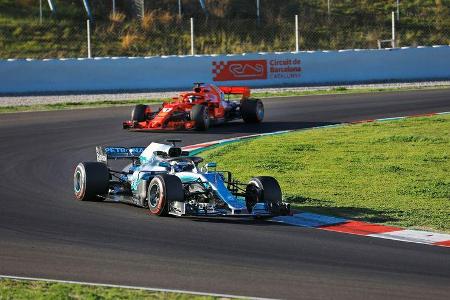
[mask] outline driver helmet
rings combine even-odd
[[[181,162],[177,162],[177,163],[174,167],[175,172],[192,172],[194,167],[193,164],[192,164],[188,162],[180,161]]]
[[[188,101],[191,103],[195,102],[196,100],[196,96],[195,95],[191,95],[188,97]]]

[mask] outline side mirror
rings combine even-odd
[[[216,168],[217,164],[214,162],[210,162],[206,164],[201,168],[201,172],[207,173],[208,172],[210,168]]]
[[[216,168],[217,167],[217,163],[215,162],[210,162],[205,165],[207,169],[208,168]]]

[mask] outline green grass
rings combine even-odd
[[[138,104],[156,104],[172,100],[170,99],[136,99],[132,100],[121,100],[113,101],[109,100],[97,101],[89,101],[67,102],[47,104],[25,105],[0,106],[0,113],[28,112],[33,111],[40,111],[59,110],[106,107],[123,106],[128,106]],[[405,91],[432,89],[437,89],[450,88],[447,86],[439,86],[435,87],[424,87],[420,88],[416,87],[386,88],[362,88],[348,89],[344,87],[340,87],[324,90],[288,91],[290,90],[275,92],[261,92],[253,93],[251,97],[260,98],[278,97],[299,96],[324,95],[347,94],[369,93],[382,92]],[[234,96],[229,99],[239,99]]]
[[[216,161],[221,169],[231,170],[242,181],[258,175],[271,175],[279,180],[286,200],[299,210],[344,217],[357,220],[401,226],[437,230],[450,232],[450,115],[442,115],[433,117],[413,118],[396,121],[388,121],[322,129],[315,129],[256,139],[228,145],[206,151],[203,155],[207,161]]]
[[[75,284],[59,283],[40,281],[28,281],[20,280],[0,279],[0,300],[16,299],[27,300],[47,300],[84,299],[88,300],[115,299],[172,299],[180,300],[189,299],[218,299],[218,297],[199,296],[188,294],[160,292],[147,291],[143,290],[94,286]]]

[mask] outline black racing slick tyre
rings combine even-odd
[[[190,112],[190,120],[195,121],[194,128],[195,130],[204,131],[208,129],[210,125],[210,121],[208,109],[206,106],[197,104],[193,106]]]
[[[169,204],[176,201],[183,202],[184,200],[184,192],[182,183],[180,179],[174,175],[164,174],[155,176],[151,181],[149,185],[147,194],[148,206],[151,214],[159,216],[167,216],[168,212]]]
[[[247,123],[259,123],[263,121],[264,117],[264,106],[261,100],[257,99],[249,99],[245,100],[242,100],[240,104],[240,109],[243,120]]]
[[[248,211],[251,213],[253,208],[256,203],[266,203],[269,209],[270,213],[275,214],[275,215],[280,213],[280,208],[282,205],[282,193],[279,184],[275,178],[268,176],[262,176],[258,177],[255,177],[250,180],[246,188],[246,194],[245,198]]]
[[[104,163],[96,162],[83,162],[78,164],[75,170],[74,175],[74,190],[75,198],[82,201],[94,201],[102,199],[99,195],[105,195],[108,193],[109,185],[109,180],[110,176],[109,171],[107,167]]]
[[[146,117],[147,105],[139,104],[137,105],[136,105],[132,111],[131,116],[131,120],[134,121],[138,122],[142,122],[146,120]]]

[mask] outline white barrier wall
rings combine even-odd
[[[373,50],[308,51],[295,53],[260,53],[235,55],[187,56],[151,57],[137,58],[132,57],[80,59],[14,60],[0,60],[0,93],[66,92],[146,90],[191,88],[193,82],[214,82],[219,85],[247,85],[252,87],[275,86],[292,86],[370,82],[450,79],[450,46],[425,47]]]

